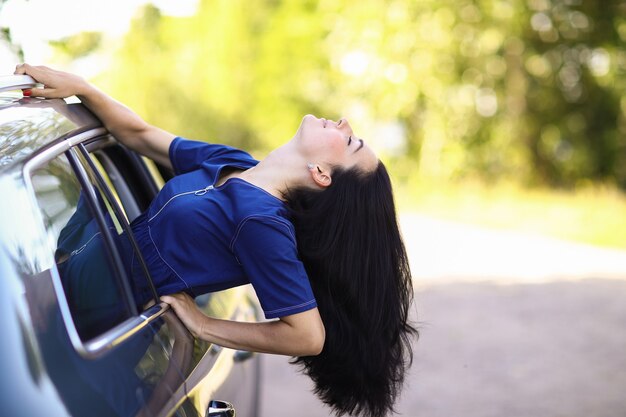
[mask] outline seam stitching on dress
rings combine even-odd
[[[166,202],[161,207],[158,211],[158,212],[148,219],[148,222],[152,221],[153,219],[157,217],[168,204],[174,199],[180,196],[181,196],[194,193],[200,190],[192,190],[194,191],[190,191],[176,194],[173,196]]]
[[[288,310],[293,309],[299,308],[317,302],[315,301],[317,300],[313,299],[312,300],[296,305],[278,309],[273,310],[269,311],[265,311],[266,314],[272,314],[277,313]]]
[[[163,257],[160,253],[160,252],[151,234],[151,230],[150,226],[148,226],[148,230],[149,236],[154,247],[159,257],[184,284],[189,289],[190,287],[186,282],[177,272]]]
[[[229,245],[231,251],[234,251],[234,247],[240,233],[243,227],[247,221],[255,219],[265,219],[271,221],[287,228],[288,233],[297,244],[296,239],[291,230],[289,226],[283,221],[271,216],[250,215],[244,218],[239,224],[232,239]]]
[[[87,242],[82,245],[78,248],[71,251],[70,252],[71,256],[77,255],[81,253],[92,241],[96,236],[102,233],[103,232],[99,231],[97,232],[96,232],[89,238]],[[109,225],[108,230],[112,230],[115,228]]]
[[[85,243],[78,248],[71,251],[70,253],[72,253],[76,252],[76,254],[78,254],[84,250],[91,242],[97,235],[101,234],[100,230],[91,236],[86,243]]]

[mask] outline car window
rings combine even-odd
[[[92,154],[91,160],[101,176],[107,184],[120,208],[122,208],[126,220],[130,222],[140,215],[141,211],[138,204],[129,187],[125,179],[115,164],[108,155],[101,151]]]
[[[105,216],[114,226],[111,231],[115,245],[120,255],[120,259],[127,277],[120,284],[133,294],[133,301],[139,311],[143,310],[144,306],[152,305],[153,295],[151,282],[146,269],[143,264],[141,255],[134,243],[133,237],[126,214],[120,203],[120,197],[116,189],[112,187],[111,179],[106,170],[99,164],[98,160],[89,155],[85,149],[80,147],[76,153],[77,159],[87,174],[89,185],[96,195],[96,200]],[[115,181],[118,186],[125,184],[122,178],[118,176]],[[132,195],[126,194],[123,199],[132,200]]]
[[[98,170],[108,183],[110,189],[115,191],[116,197],[124,211],[127,219],[131,222],[147,209],[149,205],[163,185],[163,179],[152,161],[142,157],[120,144],[111,137],[106,140],[94,141],[85,143],[85,147]]]
[[[133,315],[133,308],[129,303],[122,284],[118,265],[107,236],[119,236],[123,228],[116,216],[102,215],[102,213],[110,213],[110,203],[90,184],[81,185],[77,178],[70,162],[65,155],[61,155],[31,173],[31,179],[38,205],[53,244],[54,255],[69,309],[79,335],[83,341],[89,340],[112,328]]]

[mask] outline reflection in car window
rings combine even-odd
[[[32,182],[35,193],[46,227],[54,242],[54,254],[68,304],[79,335],[84,340],[89,340],[103,333],[131,316],[128,306],[124,299],[111,259],[102,235],[103,231],[94,217],[94,212],[76,178],[69,162],[65,156],[61,155],[32,173]],[[107,227],[117,235],[119,222],[108,217]],[[106,205],[101,199],[98,204]]]
[[[95,194],[101,210],[105,215],[106,219],[115,225],[115,229],[112,235],[128,279],[121,284],[127,286],[127,290],[134,295],[134,301],[139,311],[152,304],[151,300],[154,294],[150,291],[149,278],[141,263],[141,256],[130,240],[129,233],[131,233],[126,215],[120,204],[120,197],[115,188],[111,188],[111,181],[106,172],[96,159],[81,152],[77,152],[77,157],[87,174],[89,183]],[[99,171],[101,181],[99,181],[95,170]],[[116,182],[120,185],[123,181],[118,178]]]

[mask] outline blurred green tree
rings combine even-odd
[[[58,52],[71,59],[77,59],[85,56],[97,51],[101,45],[102,37],[102,33],[91,31],[85,31],[59,39],[50,41],[49,40],[49,45]]]
[[[194,17],[163,16],[155,6],[146,6],[136,18],[117,56],[98,82],[153,123],[185,136],[223,141],[263,153],[290,138],[304,113],[312,113],[332,118],[349,116],[358,134],[375,144],[397,178],[454,179],[477,177],[487,181],[510,179],[524,183],[568,187],[590,181],[611,182],[626,190],[626,1],[536,0],[366,0],[355,2],[344,0],[266,0],[250,2],[241,0],[202,0]]]

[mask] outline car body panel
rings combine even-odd
[[[22,98],[12,100],[0,105],[0,172],[4,166],[21,162],[63,139],[84,131],[103,126],[99,120],[80,103],[67,103],[63,100],[58,99],[48,100],[33,98]]]
[[[186,361],[179,356],[172,359],[172,350],[163,336],[177,329],[175,341],[192,346],[193,339],[171,311],[167,311],[159,318],[132,335],[129,339],[97,358],[86,358],[78,352],[70,339],[71,330],[62,314],[63,295],[54,289],[54,282],[59,280],[46,231],[38,222],[37,210],[24,210],[33,207],[25,182],[14,174],[4,176],[0,184],[0,194],[13,196],[0,208],[0,228],[3,242],[2,253],[7,260],[1,282],[6,287],[2,294],[13,294],[13,300],[21,300],[21,325],[22,337],[13,337],[9,340],[30,342],[25,345],[31,359],[31,374],[42,374],[56,392],[55,401],[61,401],[69,415],[133,415],[143,406],[159,407],[159,401],[152,400],[148,390],[161,385],[161,391],[178,400],[185,400],[184,380],[178,366]],[[21,391],[43,396],[40,389],[27,390]],[[187,361],[191,361],[191,350],[187,349]],[[18,345],[3,351],[20,350]],[[25,375],[22,370],[8,375]]]
[[[165,304],[142,312],[137,319],[145,324],[120,339],[116,339],[93,356],[78,348],[76,340],[53,253],[56,246],[55,238],[47,232],[30,183],[29,168],[53,153],[61,153],[85,139],[106,154],[93,159],[111,158],[108,168],[117,179],[127,185],[125,193],[137,199],[137,206],[143,210],[162,184],[156,168],[110,138],[98,119],[76,100],[49,100],[8,96],[3,93],[0,97],[0,269],[1,317],[6,336],[0,341],[0,357],[3,413],[14,416],[49,415],[53,416],[88,415],[204,416],[210,400],[219,399],[241,404],[237,416],[255,415],[258,392],[258,356],[217,347],[194,338]],[[226,319],[252,320],[258,317],[258,305],[247,286],[199,297],[197,303],[207,314]]]
[[[4,376],[0,385],[0,401],[5,415],[18,416],[32,416],[41,415],[65,417],[69,415],[53,383],[47,373],[44,361],[40,354],[34,333],[30,325],[30,315],[26,301],[23,295],[23,289],[18,272],[13,266],[13,261],[5,251],[0,251],[0,313],[3,323],[3,336],[0,340],[0,370]]]

